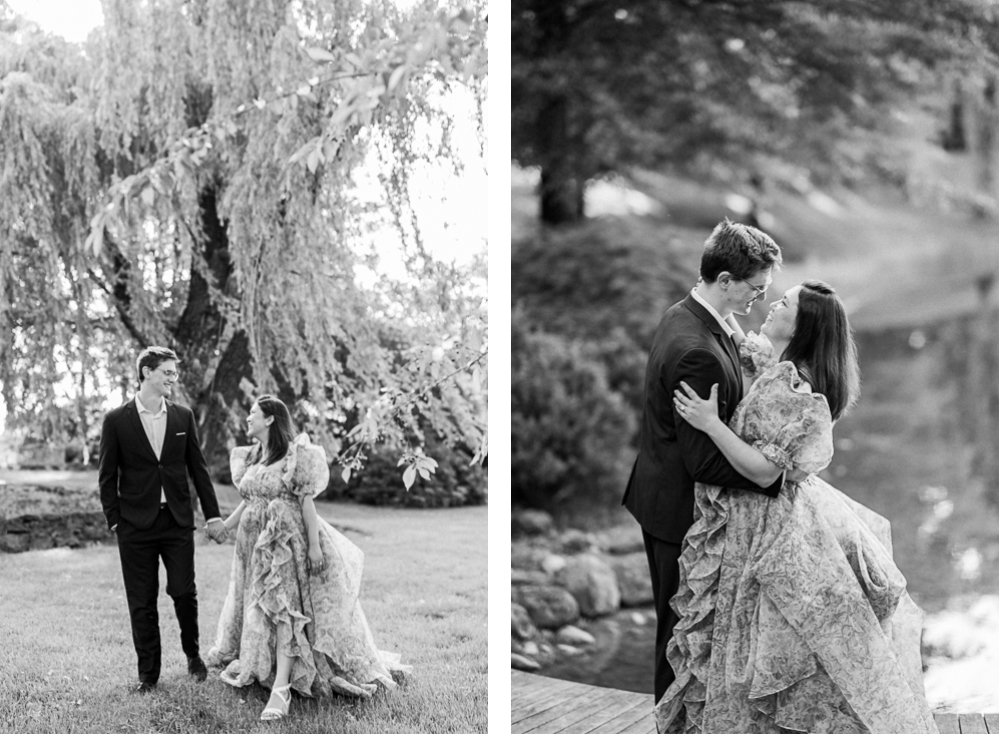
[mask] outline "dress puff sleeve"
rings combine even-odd
[[[285,486],[294,496],[302,498],[315,496],[326,489],[329,483],[329,468],[323,448],[310,442],[308,435],[302,433],[290,445],[281,479]]]
[[[752,380],[756,380],[764,372],[776,364],[777,360],[772,343],[766,336],[750,331],[745,336],[739,347],[740,362],[744,375]]]
[[[747,420],[754,424],[752,445],[785,471],[797,469],[807,474],[817,473],[829,464],[834,454],[832,434],[833,422],[826,398],[821,394],[803,390],[804,383],[792,362],[781,362],[773,368],[761,374],[754,386],[752,396],[747,407]]]
[[[253,446],[234,447],[230,454],[230,470],[232,478],[232,484],[237,487],[245,474],[247,469],[247,460],[250,452],[254,450]]]

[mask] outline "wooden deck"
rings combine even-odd
[[[656,734],[652,713],[652,695],[582,684],[511,670],[511,734]],[[1000,714],[934,714],[935,721],[941,734],[1000,734]]]

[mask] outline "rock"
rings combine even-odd
[[[641,528],[638,523],[616,526],[597,534],[595,539],[598,546],[607,553],[613,555],[621,555],[645,551]]]
[[[564,654],[570,656],[576,656],[581,655],[583,651],[571,645],[565,644],[558,644],[557,649]]]
[[[543,571],[531,570],[515,568],[511,570],[511,586],[528,584],[541,585],[549,583],[549,576]]]
[[[532,657],[537,655],[540,653],[540,649],[536,642],[530,640],[525,642],[523,646],[523,653],[528,656]]]
[[[511,531],[513,537],[544,535],[549,533],[554,527],[553,517],[548,513],[540,510],[527,509],[512,511],[511,520]]]
[[[514,638],[521,640],[527,640],[537,635],[537,631],[527,610],[519,604],[511,603],[511,633]]]
[[[556,652],[554,646],[544,643],[538,644],[538,651],[537,655],[531,656],[544,667],[551,664],[556,661]]]
[[[523,543],[512,543],[511,548],[511,567],[514,568],[528,570],[539,570],[541,560],[551,553],[543,548],[532,547]]]
[[[540,669],[540,665],[530,658],[511,652],[511,668],[528,672],[534,672]]]
[[[653,603],[653,595],[648,562],[645,552],[639,552],[615,557],[610,560],[610,564],[615,574],[621,594],[621,604],[624,607],[645,606]]]
[[[646,624],[647,620],[646,616],[640,612],[633,612],[630,616],[631,621],[634,625],[639,626],[643,626]]]
[[[568,625],[561,628],[557,631],[556,638],[557,642],[570,645],[578,645],[587,646],[592,645],[596,642],[594,636],[578,627],[572,625]]]
[[[545,574],[554,575],[564,568],[567,563],[566,558],[562,556],[554,554],[551,554],[543,558],[540,565]]]
[[[589,534],[577,529],[567,529],[560,537],[560,544],[563,552],[569,554],[575,554],[591,550],[594,544],[594,538]]]
[[[616,576],[613,570],[598,556],[591,554],[584,554],[571,558],[565,567],[556,576],[556,582],[568,590],[576,601],[582,614],[588,618],[612,613],[618,610],[621,598]]]
[[[57,486],[25,485],[5,485],[0,497],[0,552],[17,552],[62,547],[79,548],[89,543],[110,541],[115,537],[107,528],[106,521],[96,492],[91,488],[84,490]]]
[[[513,601],[525,608],[536,626],[540,628],[554,629],[575,622],[579,617],[580,611],[576,598],[565,589],[559,586],[525,585],[512,588]]]

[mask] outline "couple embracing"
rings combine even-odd
[[[794,286],[774,301],[760,334],[744,334],[734,315],[747,315],[756,301],[763,299],[782,258],[778,246],[762,231],[724,220],[706,241],[697,285],[684,300],[668,309],[655,334],[647,367],[638,455],[622,502],[642,526],[657,614],[655,677],[656,721],[660,733],[773,734],[789,731],[834,734],[931,734],[937,731],[924,696],[920,660],[921,614],[906,592],[906,581],[892,560],[889,522],[815,476],[833,459],[832,426],[857,399],[859,381],[856,350],[844,307],[832,288],[815,280]]]
[[[207,666],[200,654],[194,555],[195,524],[190,487],[192,482],[206,520],[206,534],[219,544],[235,532],[235,549],[228,591],[219,620],[215,644],[206,657],[210,665],[222,667],[221,679],[237,688],[257,682],[272,690],[261,720],[277,720],[287,715],[293,690],[304,696],[343,694],[369,698],[379,686],[394,688],[394,676],[408,671],[397,656],[377,650],[359,601],[363,552],[317,515],[313,497],[327,487],[329,472],[323,448],[310,443],[306,434],[295,436],[288,408],[274,396],[262,395],[255,401],[247,419],[247,432],[254,445],[232,449],[230,460],[233,480],[243,500],[223,521],[201,448],[192,411],[167,399],[178,376],[178,355],[168,348],[149,347],[137,359],[139,389],[134,398],[106,415],[102,428],[99,456],[100,497],[109,527],[117,538],[139,678],[133,691],[146,694],[156,689],[162,667],[157,605],[160,558],[166,571],[167,593],[173,600],[189,674],[200,682],[207,678]]]

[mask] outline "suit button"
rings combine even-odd
[[[160,469],[164,468],[162,466],[162,464],[158,464],[158,468]]]

